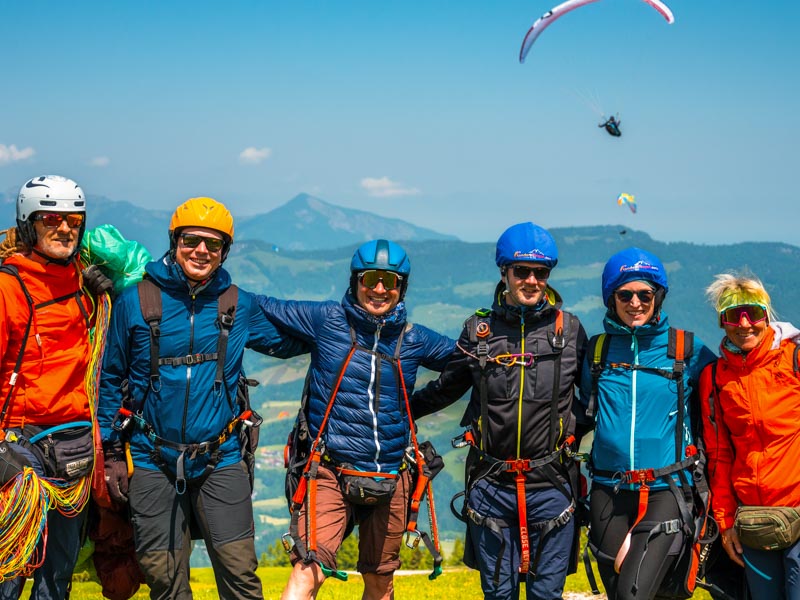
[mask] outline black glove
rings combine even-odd
[[[118,443],[112,443],[103,445],[104,457],[105,480],[111,498],[115,501],[123,504],[128,502],[128,468],[124,448]]]
[[[82,273],[84,285],[86,289],[96,296],[100,296],[104,293],[109,292],[113,290],[113,282],[107,276],[103,274],[100,268],[97,265],[93,264],[83,270]]]

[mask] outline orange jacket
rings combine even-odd
[[[715,517],[722,531],[731,528],[738,505],[771,506],[800,506],[800,379],[793,369],[796,337],[800,332],[785,323],[775,323],[769,328],[762,344],[745,355],[732,353],[723,345],[716,369],[717,395],[713,394],[712,364],[705,369],[700,379],[701,409]]]
[[[84,293],[35,310],[27,343],[16,383],[6,413],[0,427],[19,427],[25,424],[53,425],[90,420],[89,404],[84,379],[90,356],[89,327],[87,316],[92,314],[91,302]],[[9,394],[10,378],[15,366],[30,313],[29,305],[17,279],[11,275],[0,272],[0,412]],[[4,260],[4,264],[16,266],[34,303],[37,304],[77,292],[80,288],[79,265],[75,262],[67,266],[38,263],[20,254],[15,254]]]

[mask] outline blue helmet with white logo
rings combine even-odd
[[[404,297],[408,284],[408,280],[410,273],[410,262],[406,253],[401,246],[391,241],[383,239],[379,239],[364,243],[356,250],[352,258],[350,267],[351,275],[351,289],[354,293],[357,288],[357,278],[359,272],[374,269],[394,272],[402,276],[402,284],[400,290],[400,301]]]
[[[614,254],[606,264],[602,276],[602,290],[603,302],[607,306],[612,295],[619,287],[630,281],[646,281],[663,290],[664,295],[668,290],[667,273],[660,259],[651,253],[636,247],[632,247]]]
[[[496,264],[502,268],[517,262],[528,262],[541,264],[552,269],[558,263],[558,253],[555,241],[547,230],[530,222],[515,224],[504,231],[498,240],[496,247]]]

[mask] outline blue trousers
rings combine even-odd
[[[743,547],[744,551],[745,573],[753,600],[800,600],[800,541],[789,548],[782,550],[767,551]]]
[[[66,597],[71,584],[72,575],[81,546],[82,529],[87,515],[87,511],[85,507],[78,516],[70,518],[66,517],[53,508],[47,515],[47,525],[48,531],[44,562],[34,573],[30,598],[36,600],[62,600]],[[15,600],[20,597],[25,578],[20,577],[0,583],[0,600]],[[36,456],[19,444],[14,444],[14,450],[26,456],[39,476],[44,477],[43,468]]]
[[[478,525],[473,521],[468,522],[468,533],[480,574],[482,589],[486,600],[519,599],[521,579],[519,571],[520,559],[520,536],[516,490],[511,487],[496,485],[484,479],[477,482],[470,491],[467,502],[469,507],[482,516],[503,520],[511,526],[502,528],[502,539],[490,528]],[[526,600],[550,600],[561,598],[568,568],[575,528],[572,521],[551,531],[545,536],[536,573],[525,573]],[[540,540],[540,533],[531,529],[532,524],[558,517],[571,503],[562,492],[554,488],[545,488],[526,492],[526,503],[529,540],[532,565]],[[498,560],[500,565],[498,582],[494,581]],[[505,543],[504,551],[500,553],[503,539]]]

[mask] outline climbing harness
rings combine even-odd
[[[520,538],[520,573],[531,573],[535,579],[546,536],[550,532],[569,523],[573,518],[576,507],[574,493],[567,490],[560,478],[571,480],[564,463],[571,463],[576,450],[574,435],[561,439],[562,433],[559,426],[558,401],[560,394],[561,354],[566,345],[564,334],[564,313],[557,309],[552,332],[547,336],[552,350],[544,354],[535,354],[524,351],[524,321],[522,325],[522,353],[490,356],[488,340],[491,336],[491,310],[479,309],[466,323],[471,344],[477,349],[471,353],[459,345],[460,350],[478,362],[481,374],[478,386],[481,413],[478,428],[489,422],[488,408],[489,404],[486,365],[491,362],[507,367],[530,367],[546,357],[554,361],[553,386],[549,414],[549,447],[556,449],[545,456],[534,459],[521,458],[506,460],[495,458],[486,452],[488,431],[477,440],[475,431],[469,427],[451,442],[454,448],[470,447],[467,463],[467,487],[452,498],[450,505],[452,513],[463,522],[471,521],[476,525],[492,531],[502,540],[493,578],[495,585],[499,583],[502,556],[506,545],[502,530],[518,526]],[[518,521],[514,523],[498,518],[482,515],[467,505],[468,492],[482,479],[503,474],[513,475],[517,503]],[[554,518],[534,523],[527,522],[526,474],[537,471],[544,475],[555,489],[559,490],[569,502],[568,506]],[[538,532],[538,544],[532,558],[529,536],[530,531]],[[465,498],[461,510],[457,511],[455,505],[459,497]],[[482,473],[476,474],[478,464]],[[523,369],[519,377],[524,378]],[[520,394],[524,388],[521,382]]]
[[[347,573],[325,566],[317,556],[316,513],[317,473],[321,463],[346,479],[349,475],[360,479],[379,478],[392,483],[385,488],[393,490],[400,474],[383,472],[368,472],[352,469],[348,466],[337,464],[327,455],[323,435],[346,370],[357,349],[374,355],[373,351],[358,345],[355,330],[350,326],[351,346],[341,365],[317,434],[306,453],[298,446],[309,439],[306,417],[308,397],[308,377],[295,427],[290,434],[284,453],[287,470],[287,493],[290,497],[291,518],[289,531],[281,537],[286,552],[296,548],[306,564],[317,563],[325,576],[347,581]],[[415,476],[407,513],[406,546],[415,549],[421,540],[433,557],[433,569],[429,577],[432,581],[442,573],[442,561],[431,481],[444,464],[428,442],[418,443],[399,356],[404,334],[411,327],[409,323],[397,339],[394,356],[388,358],[397,374],[399,387],[403,395],[411,433],[411,447],[406,453],[406,463],[413,469]],[[428,511],[431,527],[431,536],[419,530],[417,525],[420,507],[427,495]],[[304,504],[306,508],[305,531],[305,544],[299,533],[299,513]],[[369,505],[378,502],[359,502],[358,498],[347,497],[346,482],[342,487],[348,500]],[[381,502],[391,501],[391,495],[383,491]],[[295,473],[301,466],[302,471],[298,478]]]
[[[161,390],[160,369],[164,366],[193,365],[216,360],[216,366],[214,386],[216,390],[224,389],[234,417],[215,438],[199,443],[180,443],[159,436],[151,424],[142,417],[143,400],[139,406],[134,406],[127,382],[122,382],[123,402],[112,424],[112,428],[124,434],[134,427],[141,429],[153,445],[152,458],[167,476],[173,480],[178,495],[185,493],[188,484],[185,472],[185,461],[187,456],[191,461],[204,454],[210,457],[202,473],[197,479],[202,481],[215,469],[221,457],[218,449],[232,436],[241,434],[244,426],[250,430],[257,430],[263,420],[250,406],[247,387],[258,383],[240,376],[237,387],[237,402],[241,411],[236,415],[236,408],[224,380],[224,371],[228,339],[233,326],[238,298],[238,288],[232,284],[218,298],[218,318],[219,334],[216,352],[192,354],[178,357],[160,357],[160,324],[162,316],[161,289],[150,279],[146,278],[137,283],[142,315],[150,330],[150,359],[149,390],[156,392]],[[163,447],[178,453],[174,474],[160,452]],[[244,453],[255,451],[248,435],[243,448]]]

